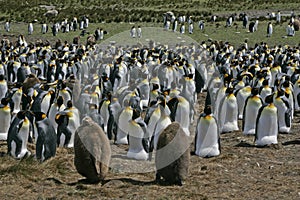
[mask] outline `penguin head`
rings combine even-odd
[[[97,109],[97,105],[94,103],[89,103],[89,109],[92,110]]]
[[[164,96],[161,95],[157,97],[157,100],[158,104],[162,105],[164,108],[166,104],[166,100]]]
[[[134,120],[140,117],[141,113],[139,110],[140,109],[133,109],[132,120]]]
[[[169,89],[167,89],[163,91],[163,94],[165,97],[169,95],[171,90]]]
[[[63,104],[64,100],[62,96],[59,96],[56,101],[58,106],[59,106],[59,107]]]
[[[2,98],[1,100],[1,104],[5,106],[7,106],[10,100],[9,98]]]
[[[289,80],[285,80],[282,85],[285,89],[286,88],[290,86],[290,84]]]
[[[159,89],[159,85],[155,83],[152,83],[152,90],[156,90]]]
[[[274,94],[272,94],[267,96],[266,95],[265,102],[266,103],[268,104],[273,103],[273,98]]]
[[[36,121],[40,121],[46,118],[47,117],[45,113],[41,112],[35,112],[34,114]]]
[[[158,102],[155,100],[153,100],[149,103],[149,107],[153,107],[153,106],[157,105]]]
[[[27,111],[26,110],[22,110],[17,113],[17,118],[21,119],[25,119],[26,117]]]
[[[72,108],[73,106],[73,104],[71,100],[70,99],[67,103],[67,108]]]
[[[0,81],[3,81],[5,78],[3,74],[0,74]]]
[[[206,115],[210,115],[212,113],[212,109],[210,105],[208,105],[204,108],[204,112]]]
[[[269,84],[269,79],[264,79],[263,83],[261,84],[264,86],[268,86]]]
[[[230,87],[228,87],[225,92],[225,93],[229,95],[229,94],[233,94],[234,90],[234,88]]]
[[[259,89],[255,87],[251,89],[251,94],[254,96],[259,94]]]
[[[231,77],[233,76],[226,73],[224,75],[224,85],[227,86],[229,85],[233,77]]]
[[[284,96],[285,92],[283,90],[279,89],[277,91],[277,97],[279,97]]]
[[[67,112],[60,112],[56,114],[55,118],[55,122],[59,125],[63,124],[64,122],[68,122],[68,115]],[[65,120],[66,118],[67,120]]]

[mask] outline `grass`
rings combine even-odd
[[[41,23],[46,22],[50,25],[54,22],[67,18],[71,20],[75,15],[79,20],[82,15],[87,15],[91,22],[88,31],[92,34],[97,27],[101,27],[110,33],[105,37],[107,38],[126,31],[129,31],[133,23],[146,27],[162,27],[162,14],[167,11],[173,11],[176,16],[183,15],[194,17],[194,34],[187,36],[198,42],[205,41],[208,39],[227,41],[237,47],[243,44],[244,41],[247,37],[250,46],[263,41],[268,43],[270,46],[279,45],[298,45],[297,32],[295,37],[283,38],[286,34],[286,27],[290,12],[294,9],[296,16],[299,11],[298,6],[299,0],[291,0],[287,4],[285,0],[278,0],[270,2],[266,2],[262,0],[233,0],[229,1],[225,0],[184,0],[180,1],[164,0],[156,0],[150,1],[142,0],[138,1],[128,0],[113,0],[109,1],[93,0],[36,0],[28,1],[18,0],[12,1],[6,0],[2,0],[0,10],[0,34],[6,34],[3,29],[5,20],[12,20],[12,33],[16,36],[21,33],[27,36],[27,23],[34,19],[38,20],[34,28],[34,34],[27,37],[29,41],[34,41],[39,38],[53,42],[58,39],[71,42],[74,37],[80,35],[79,31],[66,34],[60,33],[54,38],[50,32],[44,35],[40,34]],[[256,19],[257,16],[261,19],[258,26],[258,31],[254,33],[249,33],[247,29],[243,29],[240,21],[235,22],[237,26],[229,28],[224,27],[226,18],[229,14],[236,13],[237,15],[242,12],[249,13],[250,19]],[[282,25],[274,25],[274,33],[272,37],[266,38],[266,29],[268,20],[264,19],[266,15],[271,12],[277,12],[279,9],[284,16]],[[53,18],[47,18],[43,15],[47,10],[40,5],[53,5],[59,12],[58,16]],[[212,13],[218,15],[218,21],[219,27],[209,22]],[[201,18],[205,23],[205,32],[201,32],[198,27],[198,22]],[[80,39],[83,44],[86,40],[86,36]],[[127,40],[126,36],[121,40]],[[188,29],[186,24],[186,30]]]
[[[174,33],[171,31],[162,31],[162,23],[135,23],[136,26],[141,25],[143,32],[143,39],[151,39],[161,37],[166,41],[171,41],[179,37],[186,38],[190,37],[192,39],[184,39],[189,42],[193,40],[199,43],[202,41],[206,41],[209,39],[227,41],[236,47],[241,46],[247,38],[249,46],[254,46],[255,43],[266,42],[269,46],[280,45],[292,45],[290,46],[298,45],[299,41],[298,39],[299,31],[297,31],[294,37],[289,37],[285,38],[282,36],[286,36],[286,27],[288,22],[283,22],[282,24],[278,24],[273,23],[274,31],[273,35],[270,37],[266,37],[266,29],[268,21],[259,21],[258,31],[250,34],[247,29],[242,28],[242,21],[236,21],[236,26],[225,28],[225,21],[217,22],[219,26],[217,29],[216,24],[209,22],[205,23],[205,31],[202,32],[198,27],[198,22],[194,22],[194,34],[188,34],[187,31],[188,28],[186,24],[186,32],[183,36],[178,33]],[[40,34],[41,24],[34,24],[34,31],[33,35],[27,35],[27,23],[11,23],[11,32],[7,33],[1,33],[4,35],[14,35],[15,40],[19,34],[24,34],[28,40],[33,42],[37,39],[48,40],[53,43],[58,39],[71,42],[74,37],[80,35],[80,31],[65,33],[60,33],[55,37],[53,37],[51,32],[44,34]],[[93,34],[96,28],[101,27],[109,33],[105,37],[107,43],[112,40],[116,41],[120,40],[122,44],[136,42],[129,37],[129,31],[133,24],[134,23],[115,23],[91,23],[90,24],[87,30],[91,34]],[[81,43],[85,44],[87,35],[81,38]],[[2,23],[0,27],[5,26]],[[153,30],[152,31],[147,32],[147,30]],[[157,32],[152,32],[157,29]]]

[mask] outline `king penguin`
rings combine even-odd
[[[35,114],[34,112],[35,118],[35,123],[37,128],[36,149],[36,158],[40,161],[42,162],[50,158],[50,157],[54,157],[56,153],[56,149],[57,137],[54,127],[51,122],[47,117],[45,113],[40,112],[36,112]]]
[[[26,115],[26,111],[21,110],[23,111],[19,111],[14,119],[11,124],[8,131],[7,146],[8,144],[8,154],[15,158],[20,159],[27,155],[29,156],[31,154],[29,150],[27,149],[28,137],[29,139],[30,122]]]
[[[5,97],[8,90],[7,82],[4,78],[4,75],[2,74],[0,74],[0,100]]]
[[[42,112],[47,114],[51,104],[51,95],[55,94],[53,90],[48,91],[40,90],[37,95],[34,99],[33,104],[32,102],[31,110],[34,112]]]
[[[147,78],[143,80],[139,83],[137,87],[138,89],[138,91],[141,101],[142,108],[144,109],[148,107],[150,95],[150,85],[148,80]]]
[[[124,107],[125,106],[120,112],[120,114],[118,118],[118,128],[117,132],[116,139],[115,143],[118,144],[128,144],[128,137],[127,139],[128,133],[128,120],[132,118],[133,113],[133,109],[132,108],[129,104],[129,101],[126,100],[124,103]]]
[[[259,92],[258,88],[252,88],[251,93],[251,94],[247,99],[245,103],[243,118],[243,124],[242,128],[243,134],[247,135],[252,134],[252,135],[255,134],[255,130],[256,120],[259,108],[262,106],[263,102],[258,93],[260,93]]]
[[[236,91],[236,95],[238,106],[238,119],[243,119],[243,115],[244,111],[245,103],[247,99],[251,94],[251,88],[250,86],[246,86]]]
[[[12,112],[13,115],[17,114],[21,109],[21,101],[23,93],[22,87],[21,85],[17,85],[17,87],[13,88],[9,94],[8,98],[9,96],[10,100],[11,98],[10,105]]]
[[[273,33],[273,27],[271,22],[269,22],[267,26],[267,37],[271,37]]]
[[[211,106],[206,106],[203,113],[200,115],[197,124],[195,142],[195,154],[201,157],[212,157],[220,155],[221,150],[220,141],[220,135],[216,118],[213,116]]]
[[[289,133],[291,128],[291,124],[292,118],[291,113],[292,113],[290,104],[287,97],[285,96],[284,91],[278,89],[277,94],[275,97],[274,104],[276,107],[278,111],[278,116],[279,132],[284,133]]]
[[[120,104],[118,100],[118,98],[112,98],[111,102],[109,106],[109,113],[110,113],[108,121],[108,128],[107,135],[110,140],[113,139],[113,135],[114,137],[114,141],[116,138],[116,136],[118,128],[118,124],[117,124],[119,116],[121,109],[122,109]]]
[[[266,96],[265,103],[259,110],[256,122],[255,139],[255,144],[258,146],[262,146],[272,144],[276,144],[278,143],[277,139],[278,133],[278,118],[277,113],[278,109],[276,107],[273,102],[273,95]]]
[[[218,121],[219,125],[220,133],[223,133],[235,131],[239,130],[238,123],[238,107],[236,98],[234,94],[233,93],[233,88],[227,88],[225,93],[226,95],[221,101],[221,103],[219,108],[219,112]]]
[[[80,114],[77,108],[73,106],[73,104],[71,100],[69,100],[65,109],[64,112],[66,112],[68,117],[68,129],[70,130],[71,134],[70,143],[69,141],[68,147],[73,147],[74,141],[74,134],[76,130],[80,125]]]
[[[295,106],[295,111],[298,112],[300,111],[300,79],[298,79],[294,84],[294,91],[293,93],[294,95],[295,104],[294,108]]]
[[[260,88],[259,93],[263,102],[265,102],[265,98],[273,93],[273,88],[269,86],[269,80],[267,79],[266,78],[263,82],[261,87]]]
[[[66,86],[66,83],[62,82],[58,84],[57,87],[59,91],[58,94],[58,96],[62,96],[64,100],[64,105],[67,106],[67,102],[70,100],[72,100],[72,92],[70,88]]]
[[[190,135],[189,128],[191,119],[190,112],[190,106],[191,106],[184,96],[176,95],[170,99],[167,104],[171,112],[170,115],[172,121],[176,121],[180,124],[182,128],[188,136]]]
[[[166,105],[166,101],[165,97],[159,95],[158,100],[160,111],[161,114],[159,119],[156,124],[153,135],[151,141],[152,144],[150,145],[155,149],[156,149],[159,136],[164,129],[169,126],[172,122],[170,116],[171,113],[169,108],[167,104]]]
[[[3,98],[1,99],[0,110],[0,140],[7,140],[7,136],[11,121],[11,110],[9,106],[9,99],[5,98]]]
[[[215,99],[211,99],[212,102],[214,102],[214,114],[217,118],[219,117],[219,113],[217,112],[219,112],[222,99],[226,96],[226,93],[227,89],[231,83],[231,76],[227,74],[225,74],[223,80],[223,84],[221,84],[221,88],[220,86],[215,96]],[[210,95],[212,95],[211,92]]]
[[[58,112],[62,111],[66,108],[64,104],[63,105],[64,100],[63,102],[63,98],[62,96],[58,96],[58,98],[57,98],[55,103],[54,101],[50,107],[48,114],[48,117],[49,119],[52,123],[55,129],[56,132],[57,129],[57,123],[55,121],[55,117]]]
[[[127,153],[127,157],[130,158],[138,160],[147,160],[148,158],[149,147],[147,141],[148,138],[145,138],[146,131],[147,127],[146,123],[143,120],[140,115],[140,111],[138,109],[134,109],[133,112],[132,118],[129,122],[128,128],[129,140],[129,148]]]
[[[62,111],[56,114],[55,120],[57,124],[57,146],[60,147],[73,147],[73,141],[71,141],[72,133],[69,127],[68,128],[69,123],[69,119],[68,112]]]
[[[110,114],[109,111],[109,104],[110,106],[112,96],[110,92],[109,91],[101,101],[99,105],[99,109],[98,111],[102,117],[103,119],[104,128],[103,129],[106,134],[107,134],[108,130],[108,122]]]
[[[146,135],[151,138],[152,138],[153,135],[155,130],[156,126],[157,123],[160,118],[161,114],[161,111],[158,103],[156,102],[158,101],[151,101],[145,115],[144,120],[147,125],[147,133]]]

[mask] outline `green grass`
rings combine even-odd
[[[300,32],[296,32],[295,37],[282,38],[286,35],[286,31],[287,21],[280,25],[274,25],[274,32],[271,38],[266,37],[266,33],[267,21],[260,21],[258,27],[258,31],[250,34],[247,29],[243,29],[240,21],[236,21],[238,27],[225,28],[225,21],[217,22],[221,25],[217,28],[215,24],[208,22],[205,25],[205,30],[203,33],[198,27],[198,23],[194,22],[194,34],[187,34],[187,25],[186,28],[186,32],[183,37],[190,37],[197,42],[206,41],[209,39],[227,41],[236,47],[242,45],[245,39],[248,39],[249,46],[254,46],[255,43],[266,42],[269,46],[280,45],[292,45],[290,46],[298,45],[299,41],[298,39]],[[43,40],[48,40],[53,43],[58,39],[71,42],[74,37],[79,35],[80,31],[65,33],[60,33],[55,37],[53,37],[51,32],[44,34],[40,34],[41,24],[34,24],[34,31],[33,35],[27,35],[27,24],[23,23],[12,23],[10,35],[15,35],[15,39],[21,33],[25,35],[28,41],[34,42],[39,38]],[[127,23],[91,23],[87,30],[92,34],[97,27],[101,27],[110,34],[104,36],[108,41],[115,40],[123,41],[121,43],[126,43],[138,42],[132,40],[129,36],[129,31],[133,24]],[[143,39],[152,39],[156,36],[163,37],[167,41],[173,40],[172,38],[182,37],[180,34],[171,32],[161,31],[162,23],[135,23],[136,26],[141,25],[143,32]],[[151,32],[147,34],[146,27],[156,27],[159,32]],[[81,38],[81,43],[85,44],[87,35]],[[119,36],[116,36],[120,33],[123,33]],[[0,27],[4,27],[2,23]],[[6,34],[2,30],[2,34]]]
[[[269,46],[280,45],[298,45],[299,41],[297,39],[300,33],[296,32],[296,37],[283,38],[286,34],[286,29],[288,17],[283,17],[283,24],[279,25],[274,25],[274,33],[272,37],[266,38],[266,28],[268,20],[264,18],[269,12],[277,12],[279,9],[283,14],[288,15],[293,9],[297,15],[300,11],[298,8],[299,0],[292,0],[288,1],[282,0],[278,0],[270,2],[266,2],[262,0],[185,0],[180,1],[166,0],[155,0],[151,1],[143,0],[138,1],[128,0],[112,0],[108,1],[96,0],[36,0],[28,1],[18,0],[12,1],[6,0],[2,0],[0,10],[0,21],[12,20],[12,29],[11,34],[16,36],[21,33],[25,35],[28,41],[34,41],[37,39],[48,40],[53,43],[58,39],[71,42],[74,37],[79,35],[81,31],[71,32],[67,34],[60,33],[54,38],[50,32],[44,35],[40,34],[41,23],[46,22],[50,25],[54,22],[67,18],[70,20],[75,16],[79,18],[85,14],[90,18],[90,26],[87,30],[92,34],[97,27],[101,27],[110,33],[104,37],[107,38],[126,31],[130,31],[132,24],[128,22],[132,22],[143,27],[162,27],[162,13],[169,11],[173,11],[176,16],[181,15],[194,16],[194,34],[190,35],[186,33],[187,36],[198,42],[205,41],[209,39],[227,41],[237,47],[241,45],[247,37],[250,47],[256,43],[267,42]],[[238,27],[224,28],[225,20],[228,15],[234,13],[238,14],[242,12],[247,12],[253,20],[260,15],[260,21],[258,27],[258,31],[254,33],[249,33],[247,29],[243,29],[240,21],[236,21]],[[58,16],[53,18],[47,18],[42,14],[47,11],[40,5],[54,5],[59,12]],[[34,33],[31,37],[27,35],[27,23],[37,18],[38,22],[34,26]],[[216,28],[216,24],[209,23],[210,16],[214,14],[218,15],[219,28]],[[205,20],[205,32],[201,32],[198,27],[198,19]],[[119,40],[123,42],[130,42],[129,33],[120,36]],[[170,37],[169,40],[173,38],[174,34],[170,32],[169,34],[158,34],[161,37]],[[0,34],[6,34],[3,30],[3,24],[0,24]],[[86,36],[81,39],[81,43],[86,43]],[[145,38],[151,39],[149,35],[149,38],[144,31]],[[158,35],[154,32],[153,36]],[[186,32],[188,28],[186,25]],[[116,40],[112,38],[109,40]]]

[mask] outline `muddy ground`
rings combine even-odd
[[[112,146],[113,149],[117,149],[119,156],[113,155],[111,168],[104,183],[93,185],[83,183],[83,177],[77,173],[73,163],[74,153],[72,149],[58,149],[56,157],[40,164],[32,157],[22,160],[16,160],[6,155],[7,147],[6,142],[0,142],[0,183],[1,187],[0,194],[1,199],[290,199],[300,199],[300,116],[295,116],[291,134],[279,134],[279,144],[263,148],[258,148],[253,145],[254,136],[245,136],[239,131],[221,135],[221,155],[213,158],[201,158],[191,155],[189,176],[182,187],[178,186],[160,185],[154,182],[155,172],[151,170],[153,166],[145,161],[139,161],[136,165],[123,157],[126,153],[127,146]],[[202,112],[205,94],[200,94],[197,108],[198,112]],[[30,144],[30,148],[34,153],[34,146]],[[144,170],[140,170],[144,166],[151,166]],[[129,167],[131,171],[121,170]],[[194,132],[194,126],[190,130]],[[193,143],[190,150],[193,151]],[[119,164],[117,168],[115,163]]]

